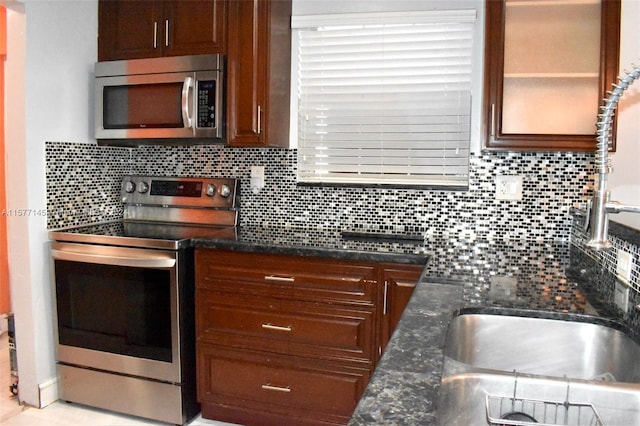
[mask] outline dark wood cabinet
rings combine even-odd
[[[383,353],[389,340],[399,321],[410,299],[423,271],[423,266],[418,265],[379,264],[380,275],[379,282],[382,283],[383,289],[382,315],[381,328],[381,335],[379,349],[379,354]]]
[[[244,424],[346,424],[369,380],[376,358],[377,301],[378,296],[376,264],[366,262],[349,262],[325,259],[200,249],[196,251],[196,310],[198,398],[202,405],[203,417]]]
[[[203,417],[242,424],[291,424],[310,425],[347,423],[369,380],[379,356],[380,347],[386,343],[420,276],[422,266],[265,254],[206,249],[197,249],[196,254],[196,312],[198,397],[202,407]],[[381,310],[380,303],[389,304],[388,318]],[[380,283],[381,279],[385,280],[385,288]]]
[[[227,102],[227,136],[229,145],[249,147],[275,146],[285,147],[289,146],[289,138],[291,39],[291,0],[235,0],[228,3]]]
[[[316,425],[346,424],[369,380],[370,374],[368,370],[316,359],[311,362],[304,362],[299,358],[282,355],[277,356],[211,345],[201,345],[198,355],[198,366],[208,374],[201,375],[198,384],[198,394],[202,401],[202,418],[223,420],[246,425]]]
[[[226,41],[226,0],[100,0],[99,5],[98,61],[214,53],[224,53]]]
[[[536,2],[512,0],[486,0],[483,129],[486,148],[497,150],[574,151],[593,151],[595,147],[595,125],[602,100],[615,81],[618,72],[620,27],[620,0],[609,0],[582,2]]]

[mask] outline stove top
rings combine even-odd
[[[189,247],[191,238],[211,238],[231,240],[237,240],[237,229],[233,227],[225,227],[156,223],[115,221],[52,231],[48,234],[51,240],[94,244],[115,245],[120,246],[165,249],[175,250]]]
[[[237,179],[219,178],[166,177],[129,175],[122,178],[121,197],[123,204],[123,216],[121,220],[52,231],[48,234],[51,240],[60,241],[133,247],[157,248],[175,250],[190,246],[191,238],[237,239],[236,227],[238,223],[239,185]]]

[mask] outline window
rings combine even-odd
[[[466,187],[468,183],[470,142],[472,59],[474,27],[476,18],[476,10],[452,10],[447,11],[366,13],[293,17],[294,45],[297,49],[298,141],[298,182],[324,184],[358,184],[369,185]]]

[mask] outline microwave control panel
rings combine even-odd
[[[209,81],[198,81],[197,96],[198,96],[197,105],[197,128],[216,128],[215,120],[216,110],[215,112],[216,90],[216,80],[211,80]]]

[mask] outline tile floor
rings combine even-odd
[[[42,409],[21,406],[16,398],[10,393],[9,388],[11,382],[8,343],[8,336],[5,331],[0,337],[0,424],[10,426],[135,426],[144,425],[165,426],[167,424],[119,414],[85,406],[58,401]],[[232,426],[228,423],[219,422],[203,419],[199,415],[188,426]]]

